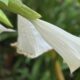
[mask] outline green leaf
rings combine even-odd
[[[6,5],[8,5],[9,0],[0,0],[0,3],[2,3]]]
[[[0,22],[1,22],[7,25],[8,26],[13,27],[11,23],[7,17],[1,9],[0,12]]]
[[[0,8],[8,9],[10,11],[17,14],[21,15],[26,18],[32,20],[33,19],[37,19],[41,17],[41,15],[30,8],[22,3],[20,0],[9,0],[8,6],[4,5],[5,4],[0,4]]]
[[[17,33],[15,32],[4,32],[0,34],[0,41],[2,41],[6,39],[16,37],[17,35]]]
[[[42,65],[42,61],[43,60],[39,59],[34,63],[32,70],[31,76],[33,76],[29,79],[32,80],[36,80],[39,75],[40,71],[41,63]]]
[[[46,73],[45,71],[41,79],[39,80],[50,80],[50,71],[46,71]]]
[[[28,19],[36,19],[41,17],[41,15],[36,12],[25,5],[19,0],[10,0],[9,2],[9,6],[8,4],[10,11],[12,11],[13,12],[21,15]]]

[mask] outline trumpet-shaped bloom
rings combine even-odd
[[[15,30],[6,28],[2,25],[0,23],[0,33],[5,32],[15,32]]]
[[[56,26],[44,21],[39,19],[30,21],[20,16],[18,16],[18,30],[19,34],[18,41],[18,52],[22,53],[23,54],[28,55],[28,56],[33,58],[38,56],[46,51],[51,50],[49,49],[53,49],[56,50],[59,54],[64,60],[68,65],[70,68],[71,72],[75,71],[76,69],[80,67],[80,38],[73,35],[67,32]]]
[[[18,18],[18,41],[17,46],[18,44],[18,51],[17,49],[18,53],[21,53],[31,58],[32,58],[36,57],[49,50],[52,49],[48,43],[46,42],[45,41],[36,29],[31,22],[20,16]]]

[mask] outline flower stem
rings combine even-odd
[[[56,77],[57,75],[57,80],[65,80],[62,72],[60,64],[58,60],[56,60],[54,64],[55,71]]]
[[[58,56],[56,52],[55,52],[53,49],[50,53],[52,60],[54,63],[53,64],[55,73],[57,80],[65,80],[63,73],[61,69],[61,67],[57,56]]]

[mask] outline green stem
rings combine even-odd
[[[59,61],[56,60],[54,65],[55,71],[56,77],[57,75],[57,80],[65,80],[63,74],[63,73],[61,69],[61,67]]]
[[[51,52],[51,56],[52,60],[54,63],[53,62],[54,66],[54,69],[57,80],[65,80],[63,73],[61,69],[61,67],[59,61],[57,59],[57,55],[55,51],[53,49]]]

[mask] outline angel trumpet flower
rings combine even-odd
[[[51,49],[51,45],[50,47],[48,44],[42,37],[31,22],[20,16],[18,16],[18,44],[17,42],[18,47],[17,52],[25,55],[31,58],[33,58],[37,57],[43,53]]]
[[[6,28],[2,25],[0,23],[0,33],[5,32],[15,32],[15,30]]]
[[[27,20],[24,18],[20,16],[18,16],[18,52],[23,54],[29,57],[33,58],[38,56],[49,50],[53,49],[58,52],[58,53],[64,60],[68,65],[71,71],[72,72],[73,72],[78,68],[80,67],[80,38],[73,35],[54,25],[39,19],[33,20]]]

